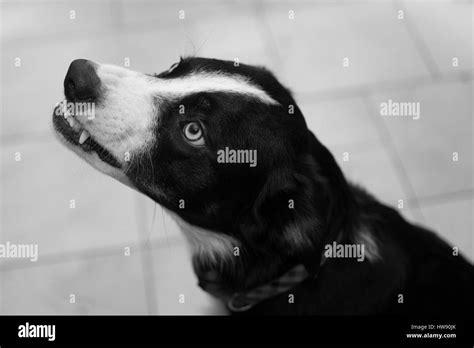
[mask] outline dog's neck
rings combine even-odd
[[[349,233],[338,233],[334,234],[326,233],[327,238],[322,240],[316,247],[309,242],[306,246],[311,248],[299,254],[297,250],[292,254],[281,248],[267,246],[266,251],[257,250],[226,234],[209,230],[190,224],[174,213],[170,212],[180,227],[188,241],[191,249],[193,265],[194,270],[202,288],[206,291],[219,297],[227,297],[237,292],[248,291],[277,279],[291,269],[302,263],[311,274],[313,267],[318,267],[323,256],[323,246],[334,242],[341,243],[365,244],[365,257],[370,260],[379,258],[377,244],[369,227],[364,222],[359,220],[354,226],[354,230]],[[282,235],[291,232],[292,235],[298,235],[297,229],[303,226],[291,224],[274,233]],[[352,236],[349,240],[348,235]]]

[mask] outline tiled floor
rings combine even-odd
[[[39,243],[40,257],[37,262],[0,260],[0,313],[17,314],[21,313],[196,314],[224,313],[223,308],[197,287],[184,240],[172,219],[150,200],[91,169],[57,143],[50,131],[50,115],[54,104],[61,98],[62,80],[70,61],[79,57],[119,64],[129,57],[133,69],[149,72],[163,71],[181,55],[192,54],[229,59],[268,66],[291,89],[305,114],[309,128],[330,148],[348,177],[368,189],[387,204],[394,205],[401,198],[405,203],[402,213],[409,219],[430,227],[474,260],[473,223],[472,218],[474,198],[473,178],[472,51],[472,3],[465,1],[412,2],[408,1],[279,1],[159,1],[53,1],[1,2],[1,107],[0,130],[0,242]],[[420,120],[380,116],[380,103],[390,100],[420,102],[421,114]],[[453,152],[459,153],[459,161],[452,161]],[[75,199],[76,208],[70,209],[70,199]],[[76,302],[70,303],[70,294],[75,294]],[[16,58],[21,58],[21,66],[15,67]],[[453,58],[457,58],[459,65],[453,67]],[[179,295],[184,295],[185,302],[180,304]],[[128,246],[131,253],[127,257],[124,251]],[[346,56],[350,65],[342,66]],[[14,160],[20,152],[22,161]]]

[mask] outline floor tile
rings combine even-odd
[[[397,80],[414,76],[427,75],[427,71],[405,27],[404,23],[397,19],[397,13],[392,3],[369,2],[359,3],[345,3],[338,6],[308,6],[307,3],[280,2],[266,4],[266,17],[275,40],[283,65],[284,81],[296,92],[310,92],[335,89],[368,84],[388,80]],[[343,67],[343,61],[345,57],[349,58],[349,67]],[[294,20],[289,19],[289,10],[294,11]]]
[[[473,6],[472,2],[452,1],[404,1],[402,4],[405,9],[407,17],[412,23],[424,44],[427,48],[438,69],[443,72],[452,72],[458,70],[472,70],[474,66],[472,61],[473,35],[472,22]],[[453,67],[453,58],[458,57],[458,67]]]
[[[141,265],[140,255],[133,253],[129,256],[121,255],[74,261],[50,265],[38,266],[1,272],[0,276],[2,283],[2,303],[1,314],[147,314],[147,302],[145,297],[144,276]],[[71,294],[75,295],[75,303],[69,303]]]
[[[395,208],[399,199],[408,199],[407,194],[404,190],[397,176],[396,171],[391,161],[381,144],[359,149],[356,147],[347,146],[331,149],[333,154],[349,181],[362,187],[372,194],[379,200]],[[344,162],[345,152],[348,156],[348,160]]]
[[[150,23],[156,28],[168,28],[178,26],[187,25],[193,22],[198,21],[210,11],[217,8],[224,13],[229,11],[235,5],[235,1],[228,1],[208,0],[204,2],[198,2],[190,0],[163,0],[158,2],[150,1],[122,1],[123,24],[128,27]]]
[[[2,112],[0,136],[23,133],[48,131],[50,126],[49,121],[55,104],[63,98],[63,81],[69,65],[74,59],[81,58],[91,59],[100,62],[114,62],[122,59],[114,48],[118,47],[117,37],[89,38],[85,37],[71,41],[60,40],[46,44],[34,43],[22,43],[7,45],[2,45],[2,51],[1,72],[3,76],[1,83]],[[21,58],[21,67],[15,67],[15,57]]]
[[[423,226],[427,225],[426,224],[426,219],[423,214],[420,208],[416,207],[409,208],[405,206],[405,200],[404,203],[404,207],[398,209],[399,213],[408,221],[411,223],[416,224]]]
[[[378,135],[367,114],[367,109],[362,100],[355,98],[351,99],[333,100],[317,102],[306,102],[299,105],[305,117],[308,127],[322,143],[328,146],[336,146],[347,145],[357,143],[366,143],[378,141]]]
[[[8,201],[2,204],[2,218],[3,240],[15,243],[38,243],[40,255],[110,246],[134,244],[138,241],[137,223],[134,198],[138,193],[109,177],[98,172],[54,139],[49,142],[21,145],[10,145],[2,148],[2,161],[1,165],[2,177],[1,185],[4,196]],[[21,153],[21,161],[15,161],[16,152]],[[75,200],[75,208],[70,209],[70,200]]]
[[[473,218],[474,200],[461,200],[459,201],[452,201],[444,202],[439,204],[422,206],[421,208],[423,213],[426,218],[426,222],[429,227],[447,241],[453,246],[457,246],[461,252],[474,263],[473,234]]]
[[[371,106],[374,112],[380,112],[382,103],[395,102],[411,102],[420,103],[420,118],[416,120],[412,117],[378,116],[382,118],[417,196],[422,197],[451,192],[471,189],[473,177],[472,164],[473,153],[472,142],[473,137],[472,116],[472,90],[468,83],[452,82],[441,84],[422,86],[418,88],[379,94],[373,97]],[[458,152],[458,162],[453,161],[453,152]]]
[[[292,90],[307,96],[314,92],[349,88],[428,75],[429,71],[408,24],[397,19],[397,7],[390,1],[344,1],[336,5],[328,1],[313,2],[263,1],[258,3],[233,1],[219,2],[213,0],[198,4],[192,1],[84,2],[72,1],[2,2],[1,118],[0,123],[0,242],[37,243],[40,249],[40,261],[34,265],[8,261],[0,274],[0,314],[148,314],[225,314],[224,306],[200,289],[190,263],[190,254],[177,224],[152,201],[93,169],[55,141],[47,138],[52,108],[62,96],[62,81],[72,59],[83,58],[122,65],[125,58],[130,58],[132,69],[150,73],[164,70],[182,55],[197,55],[231,60],[237,57],[244,63],[266,65]],[[421,102],[421,120],[384,117],[383,122],[417,196],[422,197],[472,189],[472,86],[468,83],[449,82],[372,95],[372,107],[377,111],[381,102],[389,100]],[[332,152],[349,180],[361,185],[383,202],[395,207],[399,198],[411,200],[391,159],[361,100],[351,98],[300,103],[309,127]],[[439,70],[446,72],[472,68],[472,3],[403,2],[410,20]],[[426,224],[474,260],[472,230],[473,200],[452,200],[422,205],[420,211],[410,206],[400,212],[410,220]],[[150,250],[134,252],[128,257],[121,254],[123,247],[145,241],[159,242]],[[58,263],[41,263],[41,255],[66,257]],[[99,253],[98,257],[71,259],[91,250]],[[147,294],[157,298],[156,308],[151,308]],[[77,304],[67,303],[70,292],[76,294]],[[452,68],[452,56],[459,57],[459,68]],[[71,9],[76,9],[76,19],[72,22],[68,16]],[[344,56],[350,59],[348,69],[341,66]],[[288,20],[288,10],[295,10],[295,20]],[[452,162],[453,151],[459,152],[460,161]],[[76,209],[69,209],[69,199],[76,199]],[[15,152],[21,152],[22,161],[14,161]],[[180,9],[185,10],[185,20],[178,19]],[[16,57],[21,58],[21,67],[13,66]],[[349,161],[343,161],[344,151],[349,153]],[[33,135],[38,133],[44,135],[40,142]],[[117,247],[117,255],[106,251]],[[179,303],[179,295],[184,295],[185,303]]]
[[[5,42],[9,42],[17,40],[43,40],[49,36],[64,36],[78,33],[87,34],[101,30],[105,27],[112,27],[114,23],[113,12],[113,1],[61,1],[57,0],[49,1],[38,1],[30,0],[28,1],[7,1],[1,3],[1,18],[2,38]]]
[[[168,69],[173,63],[178,62],[181,56],[186,56],[191,54],[193,49],[193,44],[185,30],[181,27],[177,25],[164,29],[150,29],[143,32],[134,30],[130,32],[125,31],[117,35],[117,41],[121,43],[116,46],[117,53],[115,58],[110,63],[122,65],[125,58],[129,58],[130,66],[128,68],[146,73],[159,73]]]
[[[157,27],[172,27],[178,25],[182,22],[184,23],[189,19],[188,10],[188,6],[192,6],[192,2],[188,1],[161,1],[157,2],[149,1],[136,1],[132,2],[128,1],[122,1],[120,2],[123,24],[126,26],[142,25],[146,23],[153,23]],[[185,10],[184,17],[185,18],[179,19],[179,10]]]
[[[228,1],[224,2],[212,1],[197,4],[192,1],[177,1],[179,2],[151,3],[153,2],[124,3],[124,22],[126,28],[133,28],[141,23],[156,23],[151,30],[144,32],[139,32],[127,39],[131,46],[127,50],[137,55],[137,59],[144,60],[149,59],[155,64],[151,67],[156,70],[156,59],[161,60],[165,55],[168,66],[174,62],[179,55],[199,56],[229,60],[236,58],[242,63],[261,64],[273,67],[273,60],[267,53],[259,19],[257,15],[255,4],[248,2],[243,2]],[[180,11],[184,11],[184,19],[180,19]],[[149,44],[156,41],[156,45]]]
[[[183,238],[183,234],[173,218],[157,203],[156,203],[149,198],[143,195],[135,195],[136,207],[137,223],[139,230],[140,238],[143,240],[153,242],[160,242],[165,245],[167,244]]]
[[[200,9],[203,13],[197,17],[194,23],[194,28],[191,37],[196,47],[196,55],[227,60],[233,60],[238,59],[238,63],[262,65],[274,71],[277,63],[267,47],[268,41],[262,26],[262,21],[254,5],[250,2],[241,2],[218,6],[211,6],[207,5],[206,10]]]
[[[197,285],[197,279],[192,269],[189,251],[186,244],[180,244],[158,249],[153,251],[155,275],[154,279],[158,298],[158,314],[171,315],[223,314],[228,312],[220,302],[203,291]],[[184,303],[180,303],[181,295],[184,295]]]

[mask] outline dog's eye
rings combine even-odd
[[[188,142],[195,146],[203,146],[204,144],[203,132],[201,124],[197,122],[192,122],[188,123],[184,126],[183,131],[184,136]]]

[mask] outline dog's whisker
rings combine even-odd
[[[168,234],[167,229],[165,218],[164,210],[163,207],[160,206],[161,208],[162,219],[163,223],[165,239],[167,245],[169,246]],[[155,209],[156,207],[156,202],[155,204]]]

